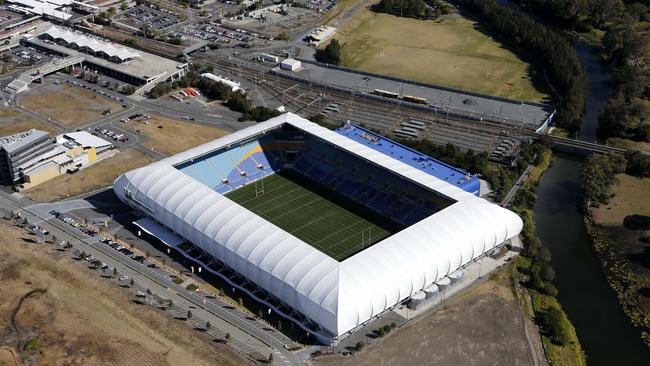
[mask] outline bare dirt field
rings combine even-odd
[[[515,99],[534,101],[543,101],[549,98],[545,90],[540,90],[545,86],[533,85],[533,79],[539,79],[531,66],[490,36],[480,31],[476,22],[457,15],[443,17],[438,21],[430,21],[399,17],[387,14],[375,13],[366,8],[360,11],[342,26],[334,37],[343,44],[342,59],[344,66],[371,72],[431,83]]]
[[[637,214],[650,216],[650,178],[643,179],[624,174],[620,174],[616,176],[616,183],[613,184],[610,190],[613,195],[608,204],[602,205],[598,208],[592,210],[593,216],[596,223],[603,225],[622,225],[625,216]]]
[[[627,149],[632,149],[642,151],[650,154],[650,142],[646,142],[634,141],[628,139],[614,138],[609,138],[606,144]]]
[[[121,110],[121,104],[90,91],[79,87],[74,87],[67,84],[48,84],[36,88],[24,95],[18,98],[17,103],[25,108],[44,116],[50,118],[68,128],[73,128],[79,125],[102,117],[101,112],[110,108],[113,112]]]
[[[213,342],[187,327],[177,325],[175,320],[156,310],[131,302],[127,292],[86,269],[83,263],[72,260],[67,253],[57,252],[49,246],[45,247],[33,243],[31,237],[5,220],[0,221],[0,230],[4,234],[0,238],[0,334],[0,361],[5,365],[138,365],[242,365],[248,363],[223,345]]]
[[[127,149],[112,157],[110,157],[86,168],[74,174],[65,174],[57,177],[43,184],[34,187],[27,190],[26,194],[34,200],[44,202],[51,202],[68,197],[90,192],[97,189],[111,185],[118,176],[126,172],[153,162],[153,159],[139,151],[134,149]]]
[[[4,109],[0,109],[0,136],[3,136],[20,132],[26,131],[33,128],[49,132],[53,134],[57,132],[55,128],[40,121],[32,118],[24,114],[5,107]]]
[[[143,142],[144,146],[169,155],[178,153],[225,135],[231,132],[222,129],[210,126],[168,119],[161,117],[153,116],[148,120],[128,122],[126,127],[132,131],[138,133],[146,138]]]
[[[442,307],[402,327],[353,356],[322,357],[316,364],[341,366],[354,365],[516,365],[532,365],[534,357],[524,331],[524,322],[528,323],[531,341],[540,350],[539,339],[536,329],[524,315],[514,299],[510,288],[504,281],[508,277],[506,272],[500,279],[492,279],[457,297],[451,299]]]

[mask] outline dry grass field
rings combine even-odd
[[[616,183],[613,184],[610,191],[613,195],[608,204],[602,205],[598,208],[592,210],[593,218],[597,224],[609,226],[622,226],[624,217],[629,215],[636,214],[650,216],[650,178],[643,179],[624,174],[620,174],[616,176]]]
[[[50,246],[34,244],[31,237],[5,220],[1,220],[0,228],[3,234],[0,240],[0,344],[0,364],[8,366],[19,365],[113,365],[117,366],[202,365],[245,365],[249,363],[223,345],[212,342],[207,338],[187,327],[178,325],[174,319],[152,308],[132,303],[127,292],[85,268],[83,263],[72,260],[68,253],[57,252]]]
[[[15,133],[26,131],[33,128],[49,132],[54,135],[57,131],[53,127],[42,122],[34,119],[24,114],[5,107],[4,109],[0,109],[0,136],[3,136]]]
[[[386,337],[372,344],[362,351],[353,356],[340,356],[324,357],[317,361],[317,365],[355,366],[398,365],[533,365],[532,353],[524,331],[525,322],[529,328],[529,333],[532,342],[536,342],[537,349],[542,350],[536,327],[524,316],[521,309],[514,299],[509,284],[508,268],[488,281],[459,296],[450,299],[443,307],[429,313],[396,330]]]
[[[607,140],[607,144],[613,146],[628,149],[638,150],[646,153],[650,153],[650,142],[633,141],[633,140],[617,138],[610,138]]]
[[[26,194],[31,198],[37,201],[44,202],[51,202],[88,192],[111,185],[118,176],[126,172],[153,162],[153,159],[139,151],[134,149],[127,149],[114,156],[101,161],[82,170],[74,174],[65,174],[57,177],[45,183],[26,190]]]
[[[544,90],[538,90],[533,83],[532,67],[494,39],[478,30],[476,22],[460,16],[445,16],[439,21],[429,21],[398,17],[392,15],[375,13],[365,8],[343,25],[335,36],[343,44],[342,57],[343,65],[350,68],[426,82],[515,99],[534,101],[545,101],[548,97]]]
[[[101,112],[110,108],[113,112],[121,110],[121,104],[90,91],[79,87],[74,87],[67,84],[48,84],[40,87],[36,87],[30,92],[18,98],[17,103],[25,108],[44,116],[50,118],[68,128],[73,128],[84,123],[101,118]]]
[[[148,120],[127,122],[126,128],[147,138],[142,142],[144,146],[169,155],[175,154],[225,135],[229,132],[219,128],[153,116]]]

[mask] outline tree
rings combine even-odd
[[[133,287],[134,285],[134,280],[131,278],[129,283],[130,287]]]
[[[564,315],[561,310],[553,307],[545,311],[543,311],[536,314],[545,333],[547,333],[552,342],[559,345],[564,345],[568,343],[570,338],[568,329],[565,325]]]
[[[208,320],[205,325],[205,329],[208,330],[211,328],[211,324]]]
[[[238,303],[240,307],[243,307],[244,306],[243,299],[240,297],[239,296]]]
[[[57,244],[57,240],[58,241],[56,236],[54,235],[52,235],[51,240],[53,244]]]
[[[231,341],[232,337],[230,333],[226,333],[225,338],[226,343]]]
[[[355,346],[355,347],[357,351],[361,351],[365,346],[365,342],[361,341],[358,341]]]
[[[328,45],[324,49],[320,49],[316,50],[315,57],[317,61],[328,64],[339,65],[341,62],[341,45],[337,39],[332,39]]]
[[[273,353],[270,353],[267,359],[267,364],[272,364],[274,359]]]
[[[120,10],[122,11],[126,11],[128,8],[128,6],[124,0],[122,0],[120,3]]]
[[[193,314],[192,313],[190,310],[188,310],[186,318],[189,320],[191,319]]]
[[[114,267],[113,270],[113,277],[117,276],[118,275],[118,271],[116,267]]]

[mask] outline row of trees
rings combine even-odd
[[[200,72],[193,70],[180,79],[172,83],[160,83],[149,91],[149,98],[156,99],[169,93],[176,89],[181,88],[193,87],[199,89],[204,96],[211,99],[220,100],[224,100],[226,105],[232,110],[243,113],[239,120],[244,121],[252,120],[260,122],[279,115],[279,112],[263,106],[254,106],[246,93],[238,92],[233,92],[230,87],[223,83],[207,79],[200,76]],[[208,72],[212,70],[208,68],[201,71]]]
[[[342,46],[337,39],[332,39],[327,46],[323,49],[317,49],[315,53],[315,59],[319,62],[323,63],[336,65],[340,65],[341,61],[341,50]]]
[[[450,13],[453,9],[451,6],[438,0],[383,0],[373,6],[372,10],[376,12],[386,13],[404,17],[435,19],[441,15]]]
[[[603,203],[607,203],[610,197],[609,190],[612,183],[614,183],[616,174],[623,173],[639,177],[650,177],[650,158],[637,151],[627,153],[625,157],[620,155],[604,155],[592,154],[586,161],[583,167],[581,179],[582,187],[584,191],[584,203],[588,209],[591,205],[597,205]]]
[[[601,112],[598,133],[600,138],[618,137],[641,141],[650,141],[650,125],[648,121],[648,109],[645,102],[650,98],[650,70],[647,66],[647,51],[650,47],[650,37],[644,32],[638,30],[639,22],[648,18],[649,14],[647,6],[636,2],[625,6],[620,0],[608,0],[611,5],[610,17],[603,24],[602,29],[606,31],[602,40],[605,57],[613,64],[617,90],[615,94],[607,103]]]
[[[576,132],[580,125],[580,118],[584,110],[586,83],[586,76],[582,65],[575,50],[566,38],[521,12],[498,5],[495,0],[457,0],[457,2],[497,33],[528,53],[544,64],[548,77],[562,97],[558,107],[558,114],[557,119],[558,125],[572,132]]]
[[[639,26],[650,19],[648,3],[617,0],[515,0],[526,6],[528,10],[562,28],[582,32],[589,32],[595,28],[603,32],[602,42],[604,59],[610,62],[615,70],[614,74],[617,87],[616,92],[606,104],[600,114],[598,135],[602,139],[617,137],[650,142],[650,127],[647,122],[648,114],[644,101],[650,98],[650,70],[647,66],[647,51],[650,47],[650,38]]]

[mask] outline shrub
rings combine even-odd
[[[29,352],[36,351],[40,351],[44,346],[42,342],[38,339],[34,338],[25,343],[24,347],[23,345],[23,350]]]
[[[358,341],[355,346],[355,347],[357,351],[361,351],[365,346],[365,342],[361,341]]]

